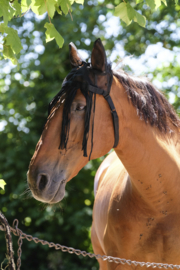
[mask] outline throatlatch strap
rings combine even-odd
[[[107,100],[107,101],[111,110],[112,115],[113,119],[114,129],[114,133],[115,139],[113,148],[114,148],[118,145],[119,139],[119,121],[118,116],[116,110],[114,106],[114,104],[109,94],[103,97]]]

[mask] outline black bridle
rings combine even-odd
[[[108,81],[107,90],[105,90],[101,88],[97,87],[97,75],[103,76],[107,76],[108,75],[108,71],[99,73],[101,72],[94,70],[93,71],[95,78],[95,86],[90,84],[88,84],[88,91],[92,92],[96,94],[102,95],[108,103],[112,114],[114,129],[114,133],[115,139],[113,147],[114,148],[118,145],[119,139],[119,121],[117,113],[113,102],[111,98],[110,93],[113,77],[112,70],[110,73],[110,77]]]
[[[93,69],[89,63],[83,62],[81,66],[73,68],[69,75],[65,79],[63,83],[61,91],[57,94],[49,104],[48,114],[55,105],[59,101],[63,94],[66,94],[63,113],[63,120],[62,125],[61,140],[59,148],[63,149],[66,148],[67,143],[69,134],[70,119],[68,117],[70,111],[70,107],[77,91],[77,89],[80,89],[86,99],[86,103],[89,102],[90,104],[86,109],[86,111],[88,107],[89,112],[86,112],[85,119],[85,128],[83,142],[82,146],[82,150],[84,150],[84,156],[88,157],[87,156],[87,144],[89,129],[90,118],[92,109],[93,113],[92,129],[91,144],[91,151],[89,155],[89,161],[91,156],[93,145],[94,116],[95,112],[96,94],[103,96],[108,103],[112,114],[114,129],[114,133],[115,139],[113,147],[114,149],[118,145],[119,139],[119,121],[117,113],[113,102],[110,96],[110,92],[113,78],[113,75],[111,69],[107,67],[105,72],[103,72]],[[98,87],[98,76],[107,76],[107,82],[103,88],[103,89]],[[93,78],[94,84],[90,78],[90,74]],[[71,88],[72,90],[69,97],[68,96],[68,91],[69,93]],[[92,107],[92,98],[93,100],[93,110]],[[69,100],[66,102],[66,98]]]

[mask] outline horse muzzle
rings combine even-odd
[[[56,203],[60,201],[64,198],[65,192],[66,181],[63,172],[59,177],[59,174],[57,178],[55,175],[50,176],[47,172],[41,172],[39,173],[28,171],[27,176],[27,181],[30,189],[34,198],[42,202],[52,204]]]

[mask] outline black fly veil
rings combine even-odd
[[[48,115],[52,109],[61,98],[64,98],[64,104],[62,125],[62,129],[60,137],[60,142],[59,149],[66,149],[69,136],[70,122],[70,112],[72,103],[76,95],[78,89],[80,89],[86,100],[86,105],[84,127],[84,132],[82,145],[83,155],[87,158],[87,143],[89,135],[89,129],[90,124],[91,114],[93,112],[92,124],[91,145],[91,150],[89,156],[89,161],[90,159],[93,147],[93,139],[94,119],[96,98],[96,94],[103,95],[110,107],[112,114],[114,126],[115,138],[115,142],[113,147],[117,146],[119,139],[119,134],[118,117],[113,103],[111,98],[109,94],[110,92],[113,77],[110,65],[106,65],[106,71],[102,72],[96,69],[92,68],[90,64],[82,61],[81,65],[74,67],[65,79],[62,85],[62,89],[60,91],[53,99],[49,104]],[[98,76],[107,76],[107,84],[103,87],[105,90],[97,87],[98,80]],[[94,79],[94,84],[90,78],[90,72]],[[95,42],[101,42],[99,39]]]
[[[88,80],[87,71],[88,66],[87,63],[83,63],[83,66],[79,68],[73,68],[66,78],[65,79],[62,85],[62,89],[60,91],[53,99],[50,103],[49,105],[48,114],[50,114],[51,109],[54,107],[58,100],[63,96],[65,96],[63,115],[62,127],[60,144],[59,149],[66,149],[67,144],[69,135],[70,121],[70,116],[69,118],[72,103],[76,95],[78,89],[80,89],[86,100],[85,124],[84,129],[84,133],[82,145],[82,149],[84,152],[84,156],[87,157],[87,143],[89,131],[90,118],[91,114],[92,106],[92,102],[94,93],[87,91]],[[94,102],[95,100],[95,95],[94,97]]]

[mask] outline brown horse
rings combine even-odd
[[[79,55],[75,46],[70,43],[70,59],[73,69],[63,82],[62,89],[50,104],[49,117],[30,164],[28,175],[28,183],[34,197],[42,202],[55,203],[63,199],[67,182],[73,178],[90,159],[95,159],[106,154],[114,146],[114,151],[104,160],[97,172],[95,179],[95,191],[96,195],[93,213],[92,236],[93,251],[98,254],[124,258],[132,260],[174,264],[180,264],[180,137],[179,133],[180,121],[165,97],[149,82],[145,79],[137,79],[122,72],[112,72],[110,67],[107,63],[105,51],[99,38],[94,45],[91,57],[91,64],[85,63]],[[140,268],[139,267],[117,264],[99,260],[101,270],[112,269]]]

